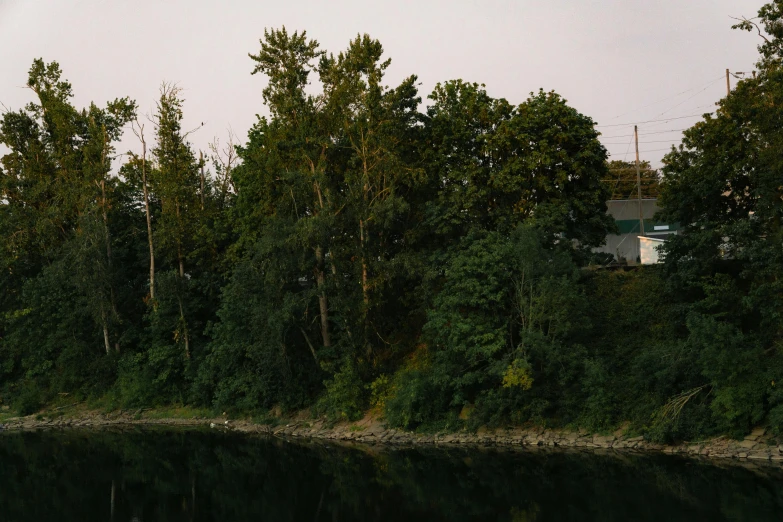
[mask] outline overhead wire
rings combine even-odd
[[[633,141],[634,135],[631,135],[631,141],[630,139],[626,150],[626,152],[623,161],[625,161],[630,150],[631,145]]]
[[[722,77],[713,81],[708,84],[702,89],[693,95],[689,97],[677,104],[671,107],[665,111],[657,115],[656,118],[676,108],[697,96],[706,90],[711,86],[722,78]]]
[[[633,189],[626,199],[624,199],[622,208],[621,213],[624,213],[626,208],[628,204],[631,200],[631,197],[636,189]],[[619,251],[619,248],[624,242],[631,234],[626,234],[623,238],[617,245],[616,249]],[[615,259],[612,259],[603,266],[607,266],[612,263]],[[619,175],[616,186],[615,184],[615,190],[620,181]],[[629,146],[628,150],[630,150],[630,142]],[[626,159],[627,157],[627,151],[626,153]],[[641,202],[638,203],[641,205]]]
[[[677,97],[699,88],[698,86],[697,86],[673,95],[632,110],[626,112],[611,118],[606,121],[611,121],[615,119],[623,116],[652,106]],[[710,80],[698,94],[716,82],[724,78],[722,74],[721,76],[713,80]]]
[[[639,132],[639,136],[654,134],[661,134],[671,132],[679,132],[689,129],[687,128],[682,128],[678,129],[672,129],[662,130],[651,132]],[[620,135],[606,136],[602,135],[601,138],[622,138],[634,135],[632,132],[629,134]]]
[[[715,110],[703,113],[693,116],[698,116],[703,117],[707,115],[710,115],[715,114]],[[653,128],[657,126],[661,125],[666,122],[664,121],[660,121],[656,123],[653,123],[646,128]]]
[[[644,150],[645,151],[640,150],[639,152],[640,154],[645,153],[657,152],[664,151],[668,151],[672,149],[670,148],[664,148],[664,149]],[[611,153],[610,151],[610,155],[618,155],[622,153]],[[627,152],[626,155],[627,157]]]
[[[653,124],[648,127],[654,127],[670,121],[674,121],[697,117],[703,117],[707,114],[713,114],[714,110],[709,112],[668,117],[661,117],[698,96],[725,76],[721,76],[710,81],[701,88],[695,87],[646,105],[638,109],[626,112],[608,120],[611,121],[622,116],[678,97],[689,92],[700,89],[692,95],[668,108],[651,119],[635,122],[595,125],[596,128],[611,128],[634,125],[635,126]],[[616,158],[623,157],[622,161],[626,162],[635,136],[651,136],[670,133],[681,133],[688,128],[673,128],[671,129],[662,129],[643,132],[636,130],[627,134],[614,134],[606,136],[600,136],[598,139],[629,138],[625,153],[619,153],[607,152],[608,156]],[[638,151],[639,154],[648,154],[672,150],[680,138],[675,136],[668,140],[652,139],[641,143],[668,143],[672,145],[667,148],[651,149]],[[621,181],[619,173],[617,179],[601,180],[607,182],[615,181],[612,192],[616,191]],[[605,146],[622,145],[626,142],[603,142]],[[693,107],[692,111],[715,106],[714,104]],[[608,167],[609,171],[627,170],[627,167]],[[623,211],[634,194],[630,193],[623,204]],[[627,239],[623,238],[618,247]]]
[[[708,113],[703,113],[687,115],[682,116],[659,119],[654,119],[642,121],[634,122],[627,122],[619,124],[603,125],[597,125],[594,127],[613,127],[631,125],[636,125],[659,122],[666,122],[676,120],[684,119],[694,117],[700,117],[706,114],[710,114],[715,111]]]
[[[640,141],[640,143],[670,143],[675,141],[679,141],[679,137],[675,138],[673,138],[669,140],[650,140]],[[605,145],[621,145],[625,144],[625,142],[601,142]]]
[[[624,157],[623,161],[625,161],[630,150],[631,145],[633,141],[633,135],[632,135],[627,147],[625,156]],[[612,192],[614,192],[619,184],[621,180],[619,176],[618,175],[618,179],[617,179],[614,187],[612,188]]]
[[[647,132],[639,133],[640,136],[644,135],[659,134],[671,132],[680,132],[686,130],[688,130],[688,128],[684,128],[680,129],[676,129],[662,130],[651,132]]]

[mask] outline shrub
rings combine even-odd
[[[341,368],[332,379],[324,381],[325,390],[317,404],[316,409],[319,414],[323,414],[332,420],[356,420],[362,417],[366,404],[365,389],[354,363],[351,359],[346,359]]]

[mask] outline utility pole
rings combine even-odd
[[[727,92],[727,96],[730,95],[730,72],[728,68],[726,70],[726,82]]]
[[[643,215],[641,183],[640,162],[639,157],[638,128],[635,124],[634,129],[635,148],[636,156],[636,172],[637,186],[638,204],[639,214],[640,236],[644,236],[645,234]]]

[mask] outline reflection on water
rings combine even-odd
[[[12,522],[129,521],[414,521],[614,521],[780,521],[783,508],[783,473],[772,467],[761,472],[735,467],[721,468],[708,463],[661,456],[605,456],[579,453],[452,449],[437,448],[394,450],[379,448],[348,449],[319,443],[303,444],[217,432],[156,430],[125,432],[12,433],[0,435],[0,520]]]

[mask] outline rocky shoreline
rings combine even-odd
[[[610,450],[620,452],[655,452],[713,459],[734,459],[740,461],[761,463],[766,462],[783,465],[783,447],[762,428],[755,429],[741,441],[721,437],[705,441],[668,446],[652,443],[639,436],[626,436],[623,429],[611,434],[593,434],[583,431],[554,430],[541,428],[521,428],[490,430],[481,429],[477,432],[421,434],[386,427],[378,419],[368,416],[357,422],[331,425],[322,420],[300,419],[283,424],[271,425],[255,423],[247,420],[229,420],[224,417],[208,419],[204,418],[141,418],[137,415],[120,412],[107,414],[94,413],[73,417],[46,417],[41,415],[8,419],[0,426],[0,430],[23,431],[81,428],[149,426],[198,427],[267,435],[295,439],[313,439],[352,442],[371,445],[410,446],[422,445],[473,446],[571,448],[587,450]]]

